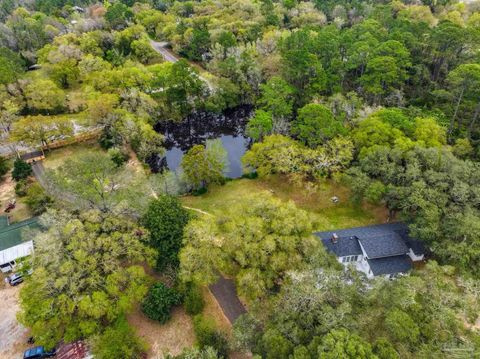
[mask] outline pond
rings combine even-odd
[[[199,111],[189,115],[186,119],[181,122],[160,122],[155,126],[155,130],[165,136],[165,143],[166,153],[164,157],[158,158],[150,164],[154,172],[160,171],[166,168],[174,172],[180,165],[183,155],[193,146],[199,144],[205,144],[207,140],[220,139],[228,155],[229,166],[226,176],[230,178],[239,178],[242,174],[241,158],[249,147],[251,141],[245,134],[245,127],[253,112],[253,107],[244,105],[232,109],[228,109],[220,114],[209,112]]]

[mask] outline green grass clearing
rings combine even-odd
[[[61,166],[65,161],[74,159],[79,157],[87,153],[98,153],[105,152],[99,145],[95,140],[91,142],[86,142],[75,144],[70,145],[49,151],[45,151],[46,158],[43,162],[45,169],[55,169]]]
[[[335,184],[331,181],[327,181],[319,185],[317,189],[309,190],[301,186],[291,184],[284,176],[273,176],[268,178],[252,180],[242,179],[230,181],[222,186],[212,186],[206,194],[199,196],[188,196],[181,198],[184,205],[202,210],[212,214],[220,214],[227,208],[246,197],[266,190],[284,201],[292,200],[300,208],[310,213],[315,224],[315,230],[330,230],[338,228],[346,228],[380,223],[384,223],[387,218],[387,210],[382,206],[373,206],[368,204],[356,205],[349,200],[350,196],[349,190],[343,186]],[[341,200],[335,205],[330,198],[335,195]]]

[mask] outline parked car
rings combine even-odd
[[[15,273],[7,277],[7,281],[11,286],[15,286],[23,282],[24,281],[23,276],[23,275],[19,273]]]
[[[14,261],[10,261],[12,262],[5,263],[1,265],[0,266],[0,271],[4,273],[7,273],[11,271],[15,268],[16,264],[16,262]]]
[[[24,352],[24,359],[32,359],[49,358],[55,356],[56,352],[56,350],[55,349],[51,351],[46,351],[44,347],[42,346],[38,346],[29,349]]]

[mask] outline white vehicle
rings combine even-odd
[[[0,265],[0,271],[3,273],[8,273],[14,270],[16,266],[16,262],[15,261],[11,261]]]

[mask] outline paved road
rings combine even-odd
[[[150,43],[153,49],[160,54],[161,54],[166,61],[174,63],[178,61],[179,61],[179,57],[178,57],[167,48],[169,43],[165,42],[158,42],[150,39]],[[205,82],[211,92],[214,92],[215,90],[214,86],[204,77],[200,75],[198,77],[203,81]],[[153,92],[153,93],[162,91],[164,90],[157,90],[159,89],[151,91]]]
[[[216,299],[225,315],[231,323],[232,325],[238,317],[243,314],[247,312],[245,308],[239,299],[237,294],[235,285],[233,280],[225,278],[221,276],[219,280],[214,284],[209,286],[210,290]]]
[[[179,59],[172,53],[167,49],[168,43],[166,42],[157,42],[153,40],[150,40],[150,43],[153,49],[162,55],[166,61],[174,63],[178,61]]]

